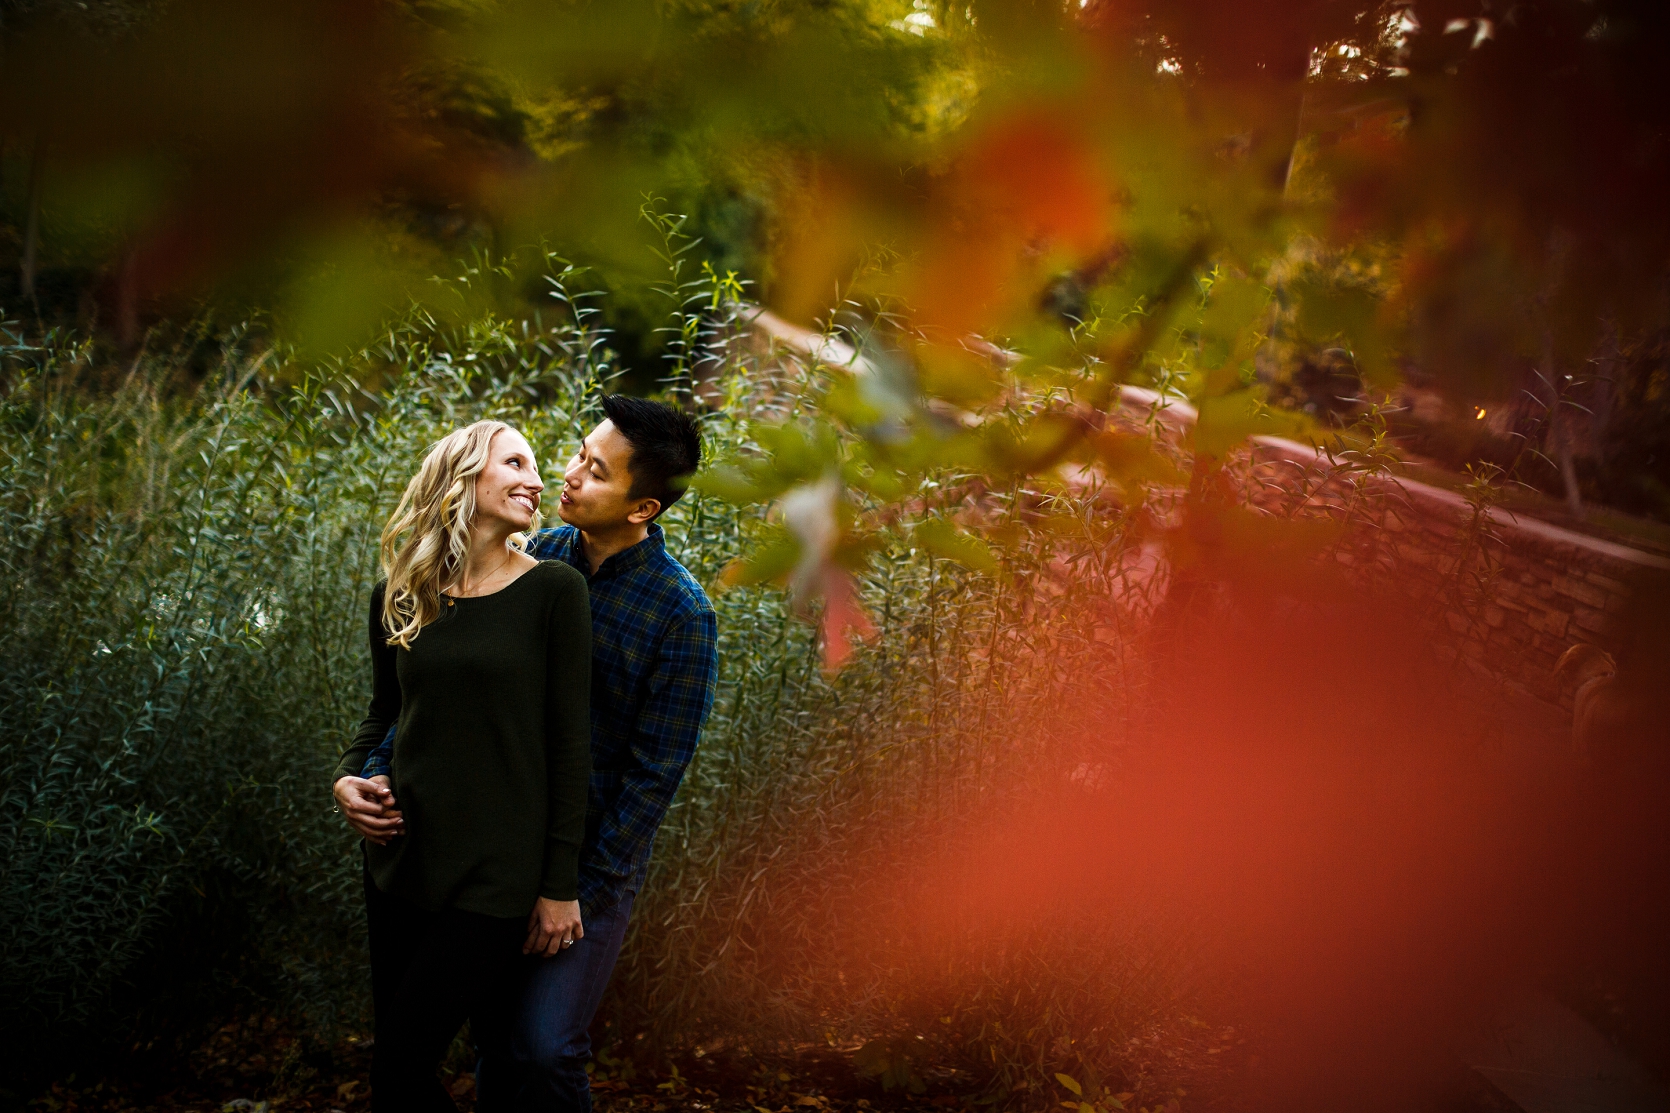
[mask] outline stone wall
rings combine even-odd
[[[1571,531],[1498,508],[1479,510],[1458,494],[1411,480],[1373,480],[1374,508],[1367,513],[1383,535],[1378,548],[1430,598],[1445,606],[1444,620],[1456,637],[1458,648],[1480,668],[1544,699],[1563,698],[1552,683],[1552,670],[1560,655],[1573,644],[1587,641],[1613,653],[1648,578],[1670,576],[1670,559]],[[1256,437],[1255,461],[1287,460],[1313,469],[1329,466],[1312,448],[1287,440]],[[1340,556],[1352,560],[1348,548]]]
[[[1545,700],[1570,701],[1552,682],[1552,670],[1560,655],[1573,644],[1587,641],[1613,653],[1645,578],[1670,576],[1670,559],[1492,508],[1480,514],[1462,495],[1404,479],[1376,479],[1366,513],[1378,528],[1365,563],[1411,578],[1428,602],[1437,604],[1458,648],[1475,668]],[[743,319],[752,350],[767,361],[783,358],[845,366],[861,374],[873,370],[863,356],[836,339],[812,333],[755,308]],[[1177,430],[1192,425],[1198,414],[1187,402],[1143,387],[1121,386],[1121,400],[1129,411],[1149,414]],[[1277,437],[1253,437],[1253,468],[1277,462],[1325,472],[1334,466],[1314,448]],[[1347,564],[1366,555],[1345,545],[1335,555]],[[981,352],[1002,364],[1010,354],[982,345]],[[1264,475],[1279,489],[1289,476]],[[1319,489],[1313,497],[1327,503],[1329,494]]]

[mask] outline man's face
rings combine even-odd
[[[605,420],[587,435],[567,466],[557,512],[565,523],[587,531],[599,531],[631,524],[642,524],[651,520],[659,510],[659,502],[652,498],[630,499],[629,494],[632,482],[629,470],[631,446],[610,420]]]

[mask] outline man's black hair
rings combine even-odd
[[[604,395],[602,403],[605,414],[631,446],[631,457],[627,465],[631,478],[629,499],[655,498],[663,512],[682,496],[686,485],[683,481],[695,472],[700,462],[701,436],[697,423],[690,415],[674,406],[621,394]]]

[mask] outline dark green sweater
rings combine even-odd
[[[525,916],[538,898],[577,899],[578,857],[584,829],[590,766],[589,702],[591,643],[588,591],[583,575],[564,562],[544,561],[493,595],[442,601],[441,615],[404,648],[389,646],[382,626],[383,584],[371,593],[370,626],[373,689],[369,710],[332,778],[359,774],[367,755],[398,720],[392,787],[407,830],[386,846],[366,845],[367,863],[379,889],[433,911],[449,907],[499,917]]]

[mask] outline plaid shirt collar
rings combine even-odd
[[[560,559],[570,564],[585,575],[588,581],[606,580],[625,574],[642,566],[665,552],[664,532],[659,525],[652,523],[646,538],[630,547],[607,558],[594,574],[585,555],[581,532],[577,529],[558,533],[555,542],[542,555],[547,559]]]

